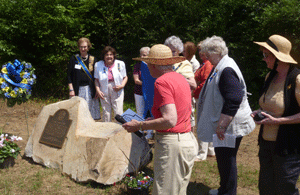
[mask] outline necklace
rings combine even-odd
[[[82,60],[85,61],[88,59],[88,55],[84,56],[86,57],[81,56]]]

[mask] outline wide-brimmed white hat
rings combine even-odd
[[[265,42],[253,42],[267,49],[272,53],[274,54],[277,59],[283,62],[295,64],[298,64],[297,61],[296,61],[291,57],[290,52],[292,48],[292,45],[290,41],[284,37],[279,35],[273,35],[269,37],[269,39]]]
[[[152,46],[149,52],[149,53],[148,57],[140,58],[142,57],[134,58],[132,59],[134,60],[143,61],[147,63],[158,65],[172,65],[174,64],[185,60],[185,57],[181,56],[175,56],[173,57],[171,49],[167,46],[162,44],[157,44],[153,46]]]

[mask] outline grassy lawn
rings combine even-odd
[[[63,174],[58,170],[47,168],[35,163],[29,158],[23,158],[19,156],[14,167],[7,169],[0,169],[0,194],[5,194],[9,195],[18,194],[39,194],[78,194],[82,195],[87,194],[126,194],[126,186],[122,181],[115,184],[107,186],[93,182],[85,183],[77,183],[68,176]],[[28,121],[28,127],[30,133],[43,106],[52,102],[32,101],[22,105],[17,105],[12,108],[8,108],[3,102],[0,102],[0,127],[4,132],[9,133],[23,137],[23,140],[19,144],[21,148],[21,155],[23,156],[25,147],[28,139],[27,126]],[[259,167],[257,154],[258,150],[257,141],[258,127],[249,135],[244,137],[241,143],[237,158],[238,168],[238,194],[243,195],[247,194],[252,195],[258,194],[258,173]],[[219,176],[215,157],[210,157],[205,161],[195,162],[189,186],[188,186],[187,194],[205,195],[211,189],[218,188],[219,184]],[[144,170],[148,173],[153,173],[153,161]],[[134,104],[124,104],[124,110],[129,108],[135,111]],[[27,110],[28,118],[26,123],[24,110]]]

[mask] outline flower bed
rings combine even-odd
[[[22,140],[22,138],[14,135],[10,136],[7,134],[1,134],[0,139],[0,163],[2,163],[7,159],[11,157],[13,157],[15,160],[19,154],[21,150],[19,146],[18,146],[16,142]]]
[[[150,186],[153,182],[153,178],[152,178],[149,176],[145,176],[145,173],[141,171],[142,172],[138,172],[136,176],[126,175],[124,182],[127,186],[131,188],[141,189],[145,188],[144,189],[151,187]]]

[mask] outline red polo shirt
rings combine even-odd
[[[155,118],[159,118],[163,116],[162,115],[159,108],[165,105],[170,104],[175,104],[177,113],[177,124],[172,128],[165,130],[156,130],[159,132],[167,132],[178,133],[189,132],[191,129],[190,117],[191,115],[191,92],[190,87],[187,81],[181,74],[174,72],[170,72],[166,73],[158,78],[155,83],[153,105],[152,109],[152,113]]]

